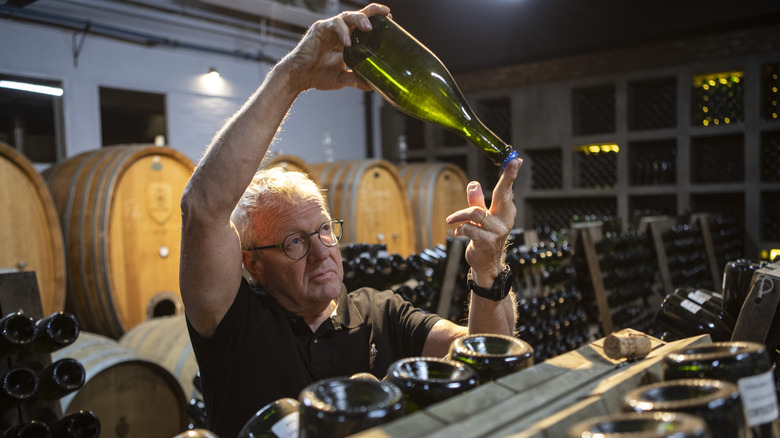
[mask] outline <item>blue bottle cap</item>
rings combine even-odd
[[[505,159],[500,167],[502,170],[513,160],[517,158],[518,158],[518,153],[514,150],[512,150],[508,156]]]

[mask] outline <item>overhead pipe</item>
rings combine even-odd
[[[4,18],[18,19],[78,31],[87,32],[120,40],[148,46],[164,46],[187,49],[215,54],[231,56],[274,64],[279,61],[260,52],[256,53],[237,50],[228,50],[216,47],[180,41],[161,36],[98,23],[88,20],[75,18],[63,15],[4,5],[0,5],[0,11]]]

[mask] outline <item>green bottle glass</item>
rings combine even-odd
[[[694,415],[703,419],[707,424],[714,438],[747,438],[748,436],[738,388],[732,383],[720,380],[706,379],[678,379],[641,386],[628,392],[623,398],[624,410],[638,412],[678,412]]]
[[[367,82],[394,107],[409,115],[452,131],[470,141],[486,154],[497,166],[504,167],[517,156],[517,152],[499,138],[476,117],[448,70],[433,53],[391,19],[380,15],[369,16],[372,27],[372,31],[364,32],[356,28],[351,35],[351,46],[345,48],[343,54],[346,65]]]
[[[81,410],[67,415],[49,424],[52,438],[99,438],[101,430],[100,422],[97,416],[93,411],[87,410]]]
[[[79,334],[80,327],[78,322],[73,314],[61,311],[41,319],[36,322],[36,335],[30,346],[30,351],[45,354],[51,353],[71,344],[76,340]]]
[[[290,398],[282,398],[268,404],[255,413],[255,415],[247,421],[237,436],[237,438],[297,438],[299,427],[299,414],[300,404],[297,400]]]
[[[86,371],[82,364],[76,360],[71,358],[64,358],[54,362],[47,366],[37,374],[39,382],[36,397],[42,400],[56,400],[61,398],[80,389],[84,386],[86,379]]]
[[[359,378],[340,377],[320,380],[305,387],[298,397],[301,404],[299,438],[336,438],[345,437],[401,417],[405,412],[405,400],[399,388],[388,382]]]
[[[456,339],[450,346],[449,357],[453,360],[461,362],[475,370],[481,383],[487,382],[529,367],[533,365],[534,351],[530,344],[515,337],[496,334],[475,334]]]
[[[753,342],[723,342],[690,346],[668,354],[662,360],[663,380],[694,378],[718,379],[736,384],[739,389],[746,421],[754,438],[780,438],[780,423],[776,390],[771,362],[764,346]]]
[[[710,438],[711,434],[705,422],[701,418],[688,414],[671,412],[657,413],[646,412],[644,413],[624,413],[607,415],[581,421],[570,428],[568,432],[569,438],[658,438],[664,437],[683,438]]]
[[[399,388],[403,392],[406,399],[407,413],[411,413],[467,391],[476,387],[480,381],[476,371],[462,363],[453,360],[431,357],[411,357],[395,361],[389,366],[387,375],[385,379]]]

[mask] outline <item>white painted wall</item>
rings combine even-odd
[[[206,146],[225,120],[233,114],[260,83],[269,69],[269,64],[230,56],[170,47],[148,47],[89,34],[86,38],[75,66],[72,51],[73,32],[37,24],[30,24],[6,19],[0,21],[0,73],[59,80],[63,83],[64,124],[66,157],[101,146],[98,87],[104,86],[164,94],[166,98],[168,144],[197,162]],[[323,133],[329,129],[336,152],[336,159],[365,159],[365,125],[363,92],[352,89],[325,92],[313,90],[302,95],[293,107],[274,147],[286,153],[300,156],[308,163],[324,162],[325,156],[321,146]],[[211,66],[217,67],[224,80],[222,89],[215,91],[205,90],[200,80]],[[285,42],[290,50],[294,42]]]

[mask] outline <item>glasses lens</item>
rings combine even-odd
[[[292,259],[297,260],[302,258],[309,252],[310,240],[308,235],[302,232],[298,232],[287,236],[283,243],[283,248],[286,255]]]
[[[335,219],[324,223],[320,226],[319,232],[319,236],[323,244],[327,246],[335,246],[339,241],[342,235],[342,226],[339,220]]]

